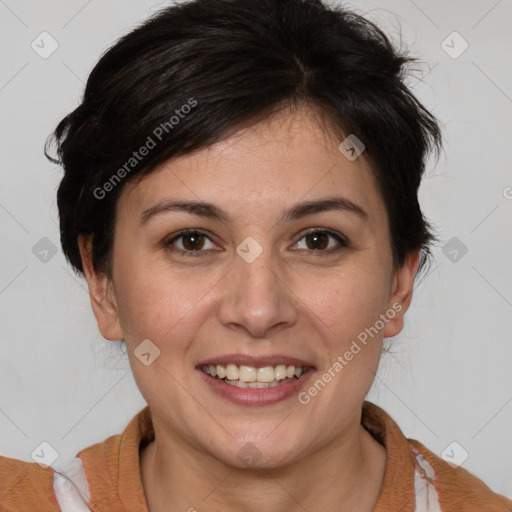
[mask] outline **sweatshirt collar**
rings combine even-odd
[[[143,489],[140,468],[139,450],[155,438],[150,409],[147,405],[130,422],[122,434],[112,436],[102,443],[97,444],[83,450],[76,455],[82,459],[91,492],[91,499],[89,505],[93,511],[101,511],[120,506],[133,512],[149,512]],[[374,512],[415,512],[414,474],[415,468],[410,445],[398,426],[386,412],[375,404],[365,401],[362,408],[361,422],[364,428],[380,443],[386,448],[387,460],[382,488]]]

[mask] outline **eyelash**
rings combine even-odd
[[[302,233],[296,244],[308,235],[321,234],[327,234],[336,240],[340,245],[337,249],[310,250],[306,250],[306,252],[311,252],[310,256],[328,256],[338,252],[343,249],[349,247],[349,242],[347,238],[335,232],[326,229],[314,228],[309,231]],[[171,252],[181,254],[188,257],[202,257],[202,253],[207,252],[203,250],[191,251],[186,251],[181,249],[171,248],[171,246],[179,239],[194,234],[204,236],[213,243],[210,237],[205,233],[199,230],[193,229],[188,229],[180,232],[169,240],[164,243],[165,247]]]

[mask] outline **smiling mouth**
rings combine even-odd
[[[278,386],[298,380],[313,367],[298,367],[291,365],[282,365],[258,367],[243,365],[227,364],[229,365],[203,365],[199,368],[206,374],[229,385],[242,388],[269,388]]]

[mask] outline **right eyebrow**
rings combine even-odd
[[[186,201],[164,200],[147,209],[142,213],[140,223],[141,225],[149,221],[148,220],[156,215],[172,211],[179,211],[202,217],[216,220],[220,220],[224,222],[230,222],[230,216],[218,207],[211,203],[194,201]]]

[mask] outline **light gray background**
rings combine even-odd
[[[400,37],[425,63],[422,74],[409,81],[420,98],[445,124],[445,153],[436,166],[431,165],[420,192],[423,209],[438,229],[442,242],[435,250],[436,263],[431,274],[418,286],[403,333],[392,342],[394,354],[385,356],[369,399],[387,409],[408,437],[417,439],[439,455],[455,440],[470,455],[462,466],[476,474],[495,491],[512,497],[512,342],[510,334],[512,327],[512,238],[511,234],[512,196],[511,149],[512,143],[511,0],[452,1],[388,0],[377,3],[355,1],[347,4],[383,26],[396,41]],[[0,195],[1,260],[0,271],[0,454],[26,460],[41,441],[47,441],[59,452],[59,461],[75,455],[79,450],[119,432],[145,404],[134,383],[122,345],[104,341],[98,333],[83,280],[77,279],[66,264],[58,243],[58,220],[55,193],[62,172],[43,157],[43,143],[60,119],[78,104],[88,74],[108,45],[166,2],[145,0],[78,0],[28,1],[0,0],[1,54],[0,85],[1,180]],[[58,49],[45,60],[30,47],[44,30],[58,42]],[[456,30],[470,46],[458,59],[448,55],[441,45]],[[468,248],[464,256],[458,248],[455,263],[441,249],[454,236]],[[45,236],[59,249],[55,256],[34,253],[31,248]],[[463,43],[452,36],[445,44],[458,51]]]

